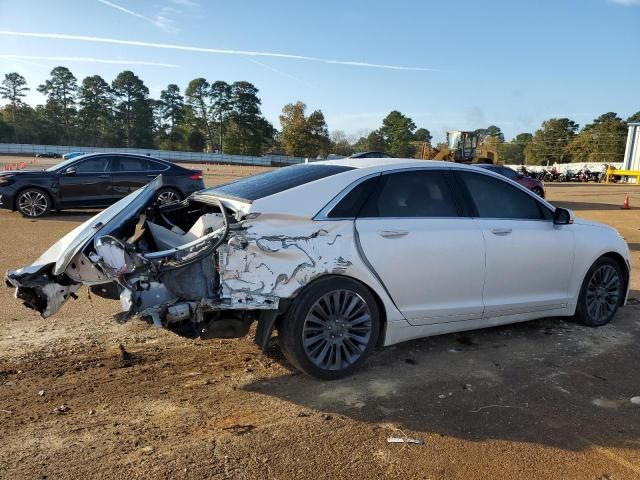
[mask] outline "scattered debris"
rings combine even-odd
[[[439,400],[440,399],[443,399],[447,397],[445,396],[447,395],[442,394],[438,395]]]
[[[123,368],[127,368],[132,366],[133,364],[133,358],[131,354],[126,351],[124,345],[120,343],[119,347],[120,353],[120,367]]]
[[[96,414],[96,411],[94,410],[89,410],[88,415],[92,416]]]
[[[64,404],[63,404],[60,406],[55,408],[52,413],[57,414],[55,415],[66,414],[70,409],[70,407]]]
[[[153,453],[154,449],[154,447],[152,446],[147,446],[145,447],[144,447],[140,450],[145,454],[149,454]]]
[[[506,405],[495,404],[491,405],[483,406],[477,409],[469,411],[472,413],[477,413],[481,411],[482,410],[492,408],[511,408],[524,409],[528,407],[528,404],[525,404],[525,406],[516,406]]]
[[[420,439],[408,438],[394,437],[391,437],[387,438],[387,443],[400,443],[411,444],[424,445],[424,441]]]
[[[302,410],[298,412],[297,417],[308,417],[309,415],[306,411]]]
[[[403,361],[406,363],[410,365],[417,365],[417,361],[412,358],[407,358]]]
[[[0,409],[0,412],[8,414],[12,414],[12,411],[3,409]]]
[[[45,391],[43,390],[39,390],[38,392],[38,396],[42,397],[43,395],[44,397]]]
[[[327,420],[332,420],[332,415],[328,414],[323,414],[322,417],[323,419],[329,421]]]
[[[633,396],[635,397],[631,397],[630,401],[633,405],[640,406],[640,396]]]
[[[463,389],[468,391],[473,392],[474,390],[472,386],[472,385],[467,383],[462,386]]]
[[[243,435],[249,433],[253,430],[257,428],[255,425],[249,424],[235,424],[228,427],[224,427],[223,430],[228,431],[235,435]]]

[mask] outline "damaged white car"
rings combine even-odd
[[[629,284],[629,251],[623,239],[611,227],[575,219],[570,211],[555,207],[514,182],[485,170],[451,163],[389,159],[345,159],[282,168],[195,193],[180,203],[163,206],[154,203],[155,193],[162,185],[161,176],[81,225],[50,248],[33,265],[6,273],[7,284],[16,288],[16,297],[46,318],[54,314],[85,283],[95,294],[121,301],[124,320],[136,314],[183,335],[202,338],[243,336],[257,320],[256,342],[265,349],[274,328],[286,357],[300,370],[325,380],[345,376],[357,368],[374,348],[414,338],[552,316],[575,316],[585,324],[596,326],[608,323],[626,300]]]

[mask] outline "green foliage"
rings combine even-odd
[[[525,149],[526,164],[538,164],[542,165],[568,162],[572,159],[566,150],[567,146],[575,136],[579,126],[574,122],[567,118],[553,118],[543,122],[541,128],[536,131]]]
[[[78,93],[78,104],[79,108],[78,119],[78,123],[81,130],[86,136],[84,142],[92,146],[105,145],[113,120],[113,100],[110,86],[102,77],[97,75],[87,77],[83,80]]]
[[[22,99],[26,96],[26,92],[30,90],[27,86],[26,78],[16,72],[12,72],[7,74],[6,73],[3,80],[0,84],[0,98],[7,100],[11,107],[11,120],[13,128],[14,138],[14,142],[19,143],[19,137],[18,135],[19,125],[17,112],[19,107],[22,103]]]
[[[520,133],[510,142],[498,144],[498,151],[499,159],[506,164],[521,164],[525,163],[525,147],[531,142],[533,135],[529,133]]]
[[[384,118],[382,127],[378,131],[383,140],[386,147],[386,151],[393,156],[399,158],[410,158],[414,156],[416,152],[416,146],[412,143],[414,140],[414,132],[416,127],[412,119],[404,115],[398,111],[392,111]]]
[[[76,95],[78,91],[77,80],[68,68],[61,66],[57,66],[50,72],[51,78],[46,80],[44,84],[38,86],[38,91],[47,96],[45,115],[48,124],[48,128],[54,132],[57,137],[63,137],[67,144],[72,144],[72,131],[75,125],[76,115],[75,102],[76,104]]]
[[[142,80],[130,71],[123,71],[116,77],[111,86],[115,100],[115,117],[120,128],[118,134],[122,137],[125,146],[132,147],[148,148],[153,146],[153,129],[154,121],[152,103],[148,97],[149,91]]]
[[[639,123],[640,121],[640,111],[637,112],[629,117],[626,121],[628,122],[626,123]]]
[[[361,137],[354,146],[354,152],[376,151],[380,151],[384,152],[386,149],[386,145],[385,140],[382,136],[378,130],[374,130],[365,137]]]
[[[328,130],[324,116],[320,110],[316,110],[307,117],[305,115],[306,105],[299,101],[294,104],[288,104],[284,106],[280,118],[282,129],[281,139],[283,147],[287,154],[298,156],[315,157],[319,155],[323,156],[327,154],[331,143],[329,137]]]
[[[432,139],[432,136],[429,130],[425,128],[419,128],[414,132],[413,137],[414,135],[414,140],[420,142],[425,142],[430,144]]]
[[[604,162],[606,163],[622,161],[626,144],[627,124],[615,112],[608,112],[598,117],[591,123],[586,125],[580,133],[567,145],[566,150],[572,161],[581,162]]]
[[[352,145],[344,132],[340,130],[336,130],[331,133],[330,138],[330,145],[329,149],[331,153],[343,156],[348,156],[354,153],[354,146]]]

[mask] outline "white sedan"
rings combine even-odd
[[[341,378],[358,368],[374,348],[416,338],[554,316],[574,316],[584,325],[599,326],[610,322],[628,295],[630,266],[628,246],[619,234],[608,226],[574,218],[569,210],[557,208],[510,180],[486,170],[455,163],[386,159],[347,159],[286,167],[198,192],[179,204],[154,206],[154,192],[163,185],[161,177],[76,228],[47,251],[33,265],[6,273],[8,283],[16,288],[16,297],[45,317],[52,315],[85,283],[96,294],[121,301],[125,319],[135,314],[183,335],[206,338],[245,335],[253,321],[257,321],[256,342],[265,349],[274,328],[286,357],[300,370],[323,379]]]

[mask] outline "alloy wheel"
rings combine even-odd
[[[18,207],[23,214],[30,217],[36,217],[45,213],[48,207],[48,201],[43,193],[36,191],[27,191],[20,195],[18,202]]]
[[[305,319],[303,327],[303,347],[306,355],[314,365],[325,370],[341,370],[354,364],[363,354],[369,343],[372,331],[371,311],[363,298],[355,292],[348,290],[336,290],[327,293],[318,299],[311,308]]]
[[[604,322],[616,309],[619,303],[621,282],[620,277],[616,269],[610,265],[602,265],[594,271],[589,281],[586,292],[586,308],[589,315],[595,320],[599,322]]]
[[[157,203],[160,205],[166,205],[179,202],[181,200],[179,196],[176,192],[170,190],[166,190],[159,193],[157,199]]]

